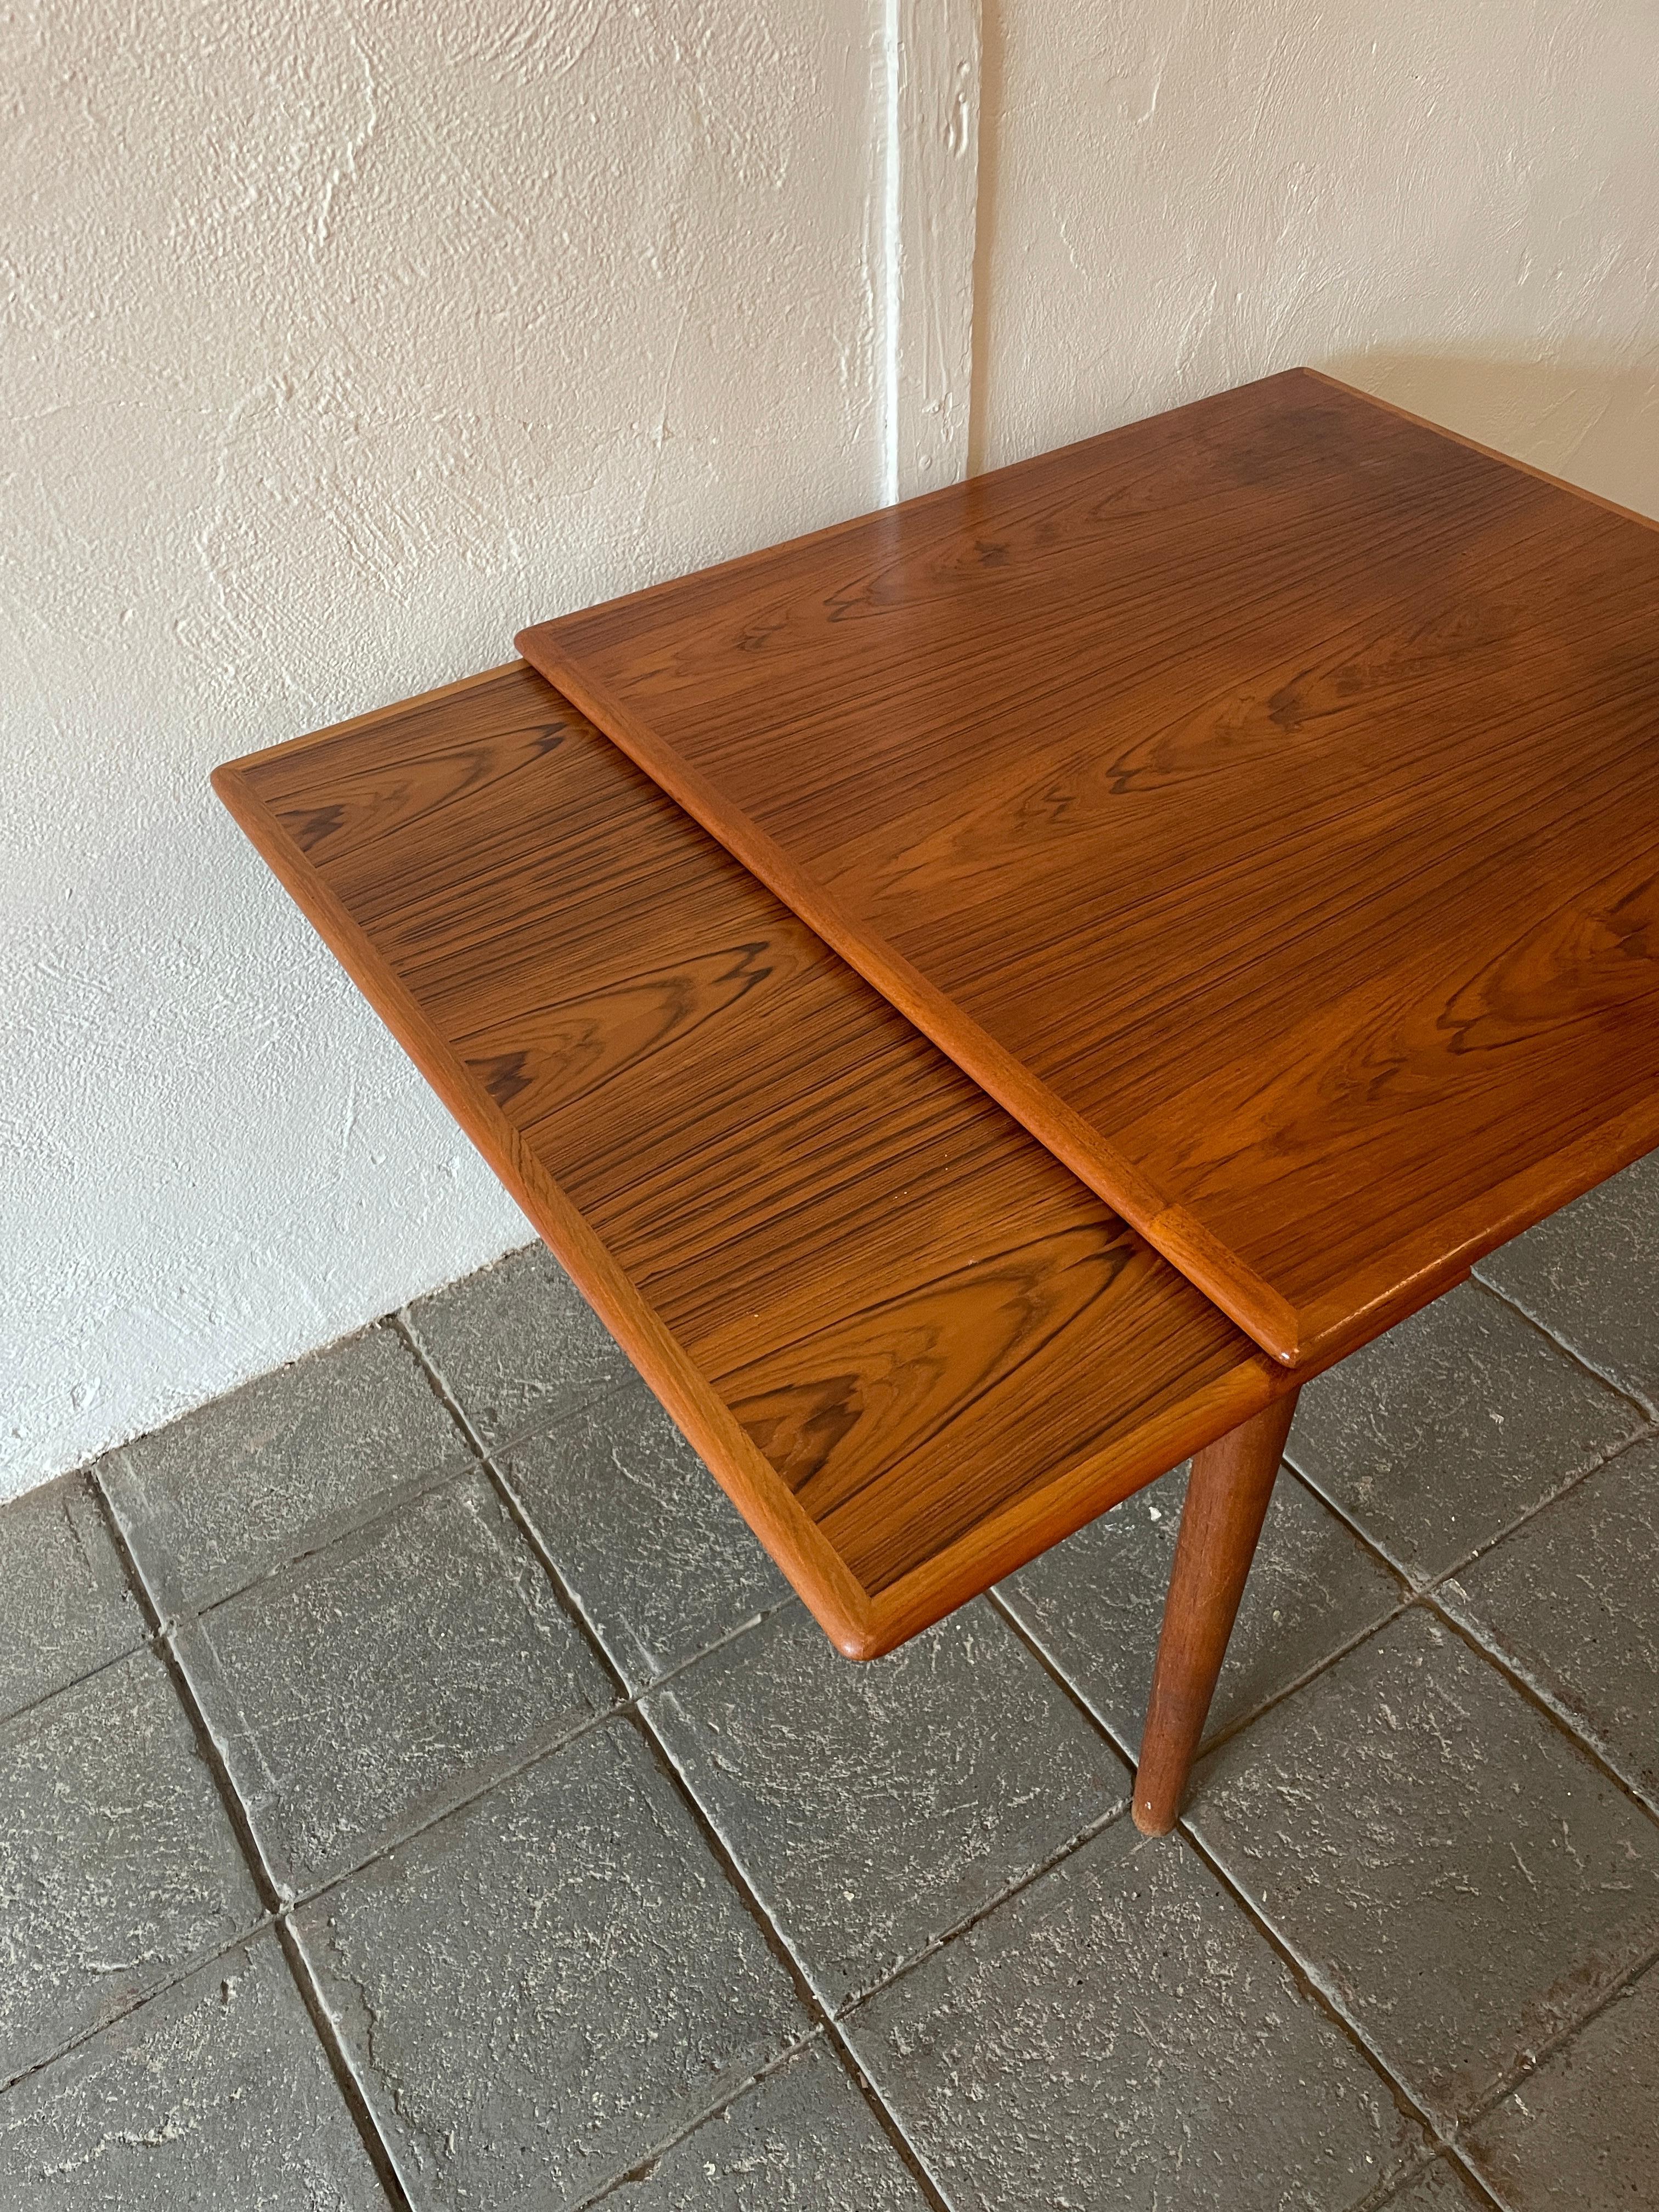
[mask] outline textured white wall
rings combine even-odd
[[[975,255],[973,0],[53,0],[0,13],[0,683],[6,868],[0,884],[0,1494],[45,1478],[521,1241],[526,1229],[209,797],[211,763],[493,662],[521,623],[854,510],[959,467],[964,410],[981,464],[1005,460],[1303,359],[1659,513],[1659,167],[1650,149],[1659,13],[1652,0],[986,0]]]
[[[1659,514],[1659,5],[1650,0],[986,0],[973,452],[977,465],[995,465],[1300,362],[1314,364],[1625,502]]]
[[[205,783],[214,762],[506,659],[521,623],[870,506],[878,486],[872,254],[878,26],[864,0],[559,0],[27,1],[0,13],[0,793],[5,857],[0,909],[0,1496],[43,1478],[524,1241],[527,1230],[240,840]]]

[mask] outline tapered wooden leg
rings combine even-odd
[[[1163,1835],[1174,1827],[1262,1525],[1298,1394],[1293,1389],[1194,1456],[1177,1540],[1134,1786],[1133,1810],[1135,1825],[1147,1835]]]

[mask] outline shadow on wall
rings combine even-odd
[[[1475,353],[1409,353],[1378,348],[1334,356],[1321,365],[1345,381],[1648,515],[1659,518],[1659,361],[1599,360],[1591,356],[1560,356],[1530,361],[1482,356]]]

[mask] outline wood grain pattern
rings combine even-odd
[[[888,1649],[1271,1401],[1286,1379],[1221,1316],[535,675],[519,665],[222,768],[214,780],[227,805],[529,1213],[841,1649],[860,1657]]]
[[[1137,1768],[1132,1808],[1136,1826],[1156,1837],[1174,1829],[1193,1761],[1196,1754],[1273,1491],[1299,1394],[1291,1391],[1194,1456],[1182,1510]]]
[[[1292,372],[758,555],[526,631],[521,649],[787,902],[1281,1361],[1322,1364],[1428,1300],[1490,1249],[1659,1140],[1659,530],[1308,372]]]

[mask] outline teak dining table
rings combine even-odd
[[[526,630],[520,648],[709,830],[1258,1341],[1291,1369],[1340,1355],[1462,1278],[1484,1253],[1659,1142],[1659,528],[1308,371],[1292,371],[715,568]]]
[[[1302,1383],[1466,1273],[1475,1257],[1659,1141],[1659,533],[1641,520],[1300,371],[523,634],[523,661],[224,765],[214,783],[248,836],[525,1209],[841,1651],[871,1659],[917,1632],[1186,1457],[1193,1461],[1134,1787],[1134,1820],[1152,1834],[1174,1826]]]

